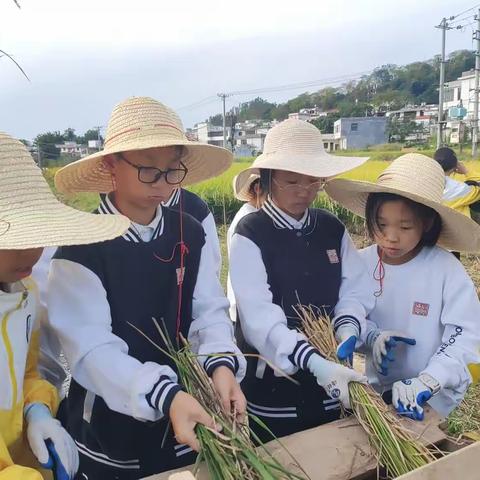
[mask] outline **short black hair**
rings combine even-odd
[[[434,155],[434,159],[438,162],[445,172],[452,170],[456,168],[458,163],[458,160],[455,153],[451,148],[446,147],[442,147],[437,149]]]
[[[376,232],[379,232],[381,229],[378,223],[378,213],[381,206],[385,203],[391,201],[402,201],[413,211],[415,216],[421,219],[424,225],[432,221],[431,229],[425,230],[419,243],[422,246],[434,246],[438,241],[442,228],[442,221],[440,215],[432,208],[399,195],[388,193],[372,193],[368,196],[365,210],[366,224],[369,235],[373,239]]]

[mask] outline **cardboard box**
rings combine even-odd
[[[354,417],[344,419],[282,438],[281,442],[299,463],[312,480],[356,480],[376,478],[377,463],[369,444],[368,438],[364,431]],[[424,422],[416,422],[406,419],[402,420],[406,427],[415,432],[425,443],[436,444],[446,440],[446,434],[438,427],[443,420],[434,412],[427,407]],[[270,451],[283,465],[292,467],[292,461],[288,454],[276,441],[267,444]],[[170,477],[175,472],[171,471],[148,477],[148,480],[174,480]],[[196,475],[196,480],[210,480],[205,468]],[[452,480],[457,477],[451,477],[447,480]],[[184,468],[176,472],[188,470]]]

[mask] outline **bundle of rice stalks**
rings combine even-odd
[[[388,478],[395,478],[434,461],[436,457],[433,450],[422,444],[414,434],[402,426],[397,415],[385,404],[381,397],[371,386],[353,382],[349,386],[350,400],[354,414],[367,435],[380,465],[385,468]],[[336,355],[337,345],[329,317],[318,316],[313,308],[300,306],[297,311],[302,321],[304,332],[313,346],[327,359],[341,364]]]
[[[180,340],[183,344],[182,349],[177,350],[154,318],[155,325],[166,348],[160,346],[148,337],[136,327],[131,325],[151,343],[172,359],[177,367],[178,374],[185,391],[194,397],[213,419],[220,432],[197,424],[196,433],[201,448],[194,473],[198,472],[199,463],[204,460],[212,480],[305,480],[309,476],[292,473],[271,456],[263,445],[259,442],[263,452],[260,456],[251,439],[248,425],[242,425],[237,423],[235,412],[230,414],[224,411],[221,406],[221,401],[210,379],[203,368],[199,363],[196,354],[192,352],[187,341],[182,336]],[[301,473],[301,468],[292,456],[293,463]],[[259,421],[253,417],[251,421]]]

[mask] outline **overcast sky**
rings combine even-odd
[[[0,0],[0,48],[13,55],[30,76],[31,82],[27,82],[9,60],[0,57],[0,129],[21,138],[32,139],[37,133],[74,127],[79,134],[94,126],[106,125],[113,105],[132,95],[153,96],[179,111],[186,128],[221,110],[220,100],[209,101],[196,108],[183,108],[217,93],[252,89],[353,75],[387,63],[401,64],[427,59],[440,52],[440,30],[433,28],[443,17],[457,14],[475,5],[474,0],[298,0],[291,2],[256,0],[217,1],[179,0],[172,2],[156,0],[18,0],[23,8],[19,11],[12,0]],[[447,33],[447,52],[472,47],[472,24],[461,30],[452,30]],[[258,94],[271,101],[282,101],[303,92],[304,88],[285,92]],[[256,96],[243,95],[228,98],[227,108]]]

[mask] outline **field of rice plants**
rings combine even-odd
[[[218,177],[194,186],[190,188],[206,201],[216,217],[223,259],[221,276],[223,285],[226,284],[228,265],[225,240],[227,227],[236,212],[242,204],[233,197],[232,182],[234,176],[250,165],[253,159],[249,158],[234,163],[228,171]],[[480,431],[480,419],[477,414],[480,403],[480,385],[471,387],[462,407],[452,414],[449,420],[449,430],[451,434],[457,435],[474,430]],[[357,180],[374,181],[381,172],[388,166],[390,161],[406,152],[389,150],[382,151],[372,150],[373,151],[341,152],[349,155],[362,156],[370,156],[370,160],[358,168],[347,173],[343,177]],[[368,242],[364,232],[363,221],[358,217],[352,214],[331,201],[325,194],[320,194],[316,201],[316,206],[327,209],[339,217],[348,227],[358,248],[365,246]],[[98,195],[87,193],[66,197],[62,195],[58,195],[61,200],[79,210],[93,211],[98,205]],[[480,292],[480,258],[476,255],[464,255],[462,261]],[[44,175],[49,183],[53,188],[53,179],[56,169],[44,169]],[[480,162],[466,161],[467,169],[480,172]],[[432,156],[434,151],[421,151],[427,155]]]

